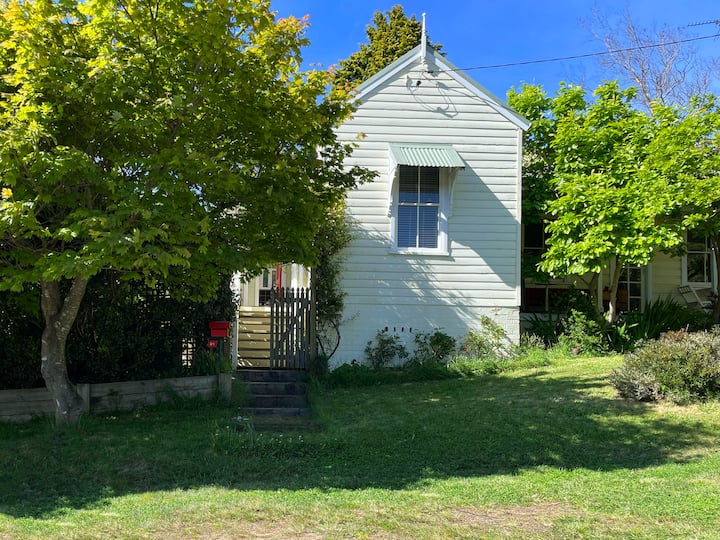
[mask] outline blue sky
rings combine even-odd
[[[543,0],[516,0],[512,2],[481,0],[394,0],[271,0],[273,9],[280,15],[310,16],[310,27],[306,34],[312,43],[303,54],[306,69],[315,63],[326,68],[349,56],[367,41],[365,30],[376,11],[386,11],[396,4],[402,4],[407,16],[426,13],[428,34],[432,41],[441,43],[448,59],[460,68],[466,68],[532,61],[592,53],[605,50],[587,27],[593,25],[593,12],[598,11],[603,19],[613,22],[626,10],[638,26],[648,29],[665,26],[676,28],[720,19],[720,0]],[[606,77],[595,57],[501,68],[467,70],[468,74],[498,96],[504,99],[508,89],[524,82],[540,84],[553,96],[561,81],[580,84],[592,89]],[[694,43],[701,55],[709,57],[720,56],[720,37]],[[690,38],[720,33],[720,25],[709,24],[684,28]]]

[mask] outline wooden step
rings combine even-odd
[[[241,410],[244,415],[275,416],[303,416],[309,414],[309,407],[307,399],[307,373],[302,370],[246,369],[237,369],[236,378],[245,383],[248,393],[246,404]]]

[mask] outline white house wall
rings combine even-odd
[[[519,337],[519,230],[520,216],[519,183],[520,129],[476,94],[445,73],[427,74],[416,63],[391,81],[365,94],[357,111],[338,131],[341,139],[357,141],[357,147],[347,165],[360,165],[377,171],[379,177],[349,193],[347,200],[348,212],[354,223],[355,238],[345,253],[342,287],[345,293],[345,320],[341,329],[341,345],[332,361],[334,365],[355,359],[362,361],[365,344],[386,327],[411,345],[414,334],[439,328],[460,340],[471,328],[479,328],[480,317],[485,314],[502,325],[513,340]],[[448,256],[392,254],[388,196],[391,166],[389,143],[450,144],[466,162],[466,168],[458,171],[453,186],[451,214],[448,219]]]

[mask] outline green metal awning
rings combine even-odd
[[[457,168],[464,168],[465,164],[455,149],[450,145],[435,145],[392,143],[390,147],[391,154],[396,164],[403,165],[426,167]]]

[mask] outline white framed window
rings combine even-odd
[[[440,226],[440,170],[435,167],[417,167],[403,165],[399,166],[399,183],[397,225],[397,247],[415,249],[437,249]]]
[[[447,220],[449,201],[449,184],[447,171],[437,167],[398,165],[396,192],[393,198],[395,202],[392,214],[394,240],[392,249],[398,253],[447,254]]]
[[[713,271],[714,260],[713,252],[708,238],[692,231],[688,231],[686,240],[687,252],[683,259],[683,272],[684,282],[688,284],[704,287],[711,286],[713,279],[712,275]]]
[[[641,311],[644,306],[643,295],[644,284],[643,267],[640,266],[627,264],[623,269],[618,286],[617,297],[618,310],[622,312]]]
[[[409,143],[391,143],[389,147],[390,168],[389,195],[389,212],[392,239],[391,252],[398,253],[437,255],[448,255],[448,221],[452,205],[452,187],[456,173],[465,167],[463,160],[451,145],[433,145]]]

